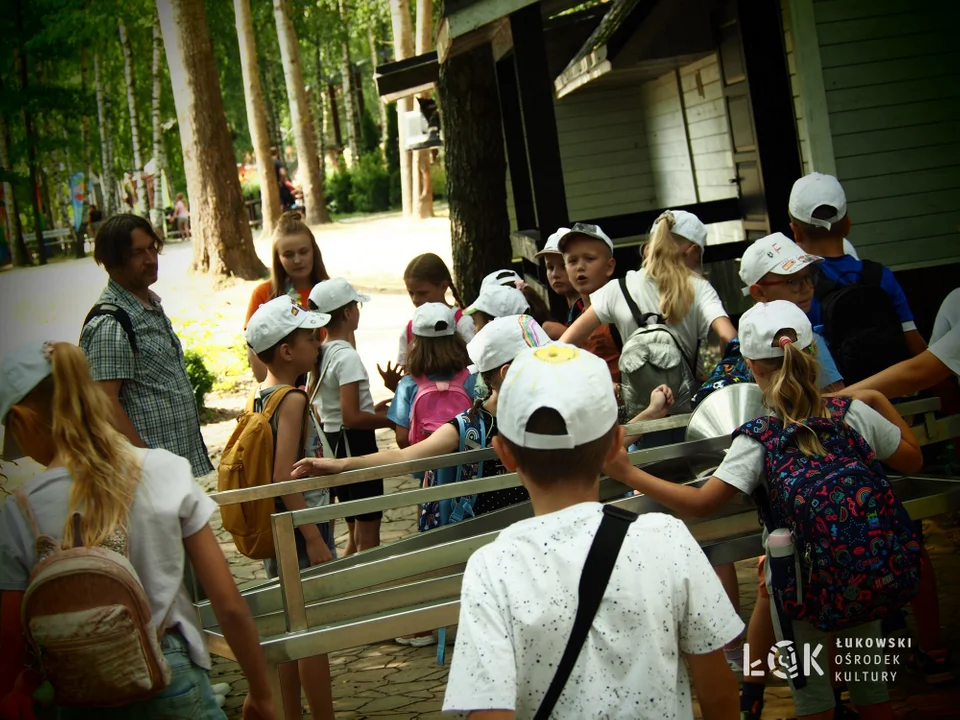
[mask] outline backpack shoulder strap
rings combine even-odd
[[[880,288],[882,282],[884,266],[879,263],[869,260],[862,260],[862,270],[860,283],[868,287]]]
[[[580,580],[578,592],[578,606],[572,630],[555,674],[533,720],[548,720],[574,668],[600,605],[630,525],[637,519],[638,515],[615,506],[605,505],[601,522],[587,555]]]
[[[412,331],[413,325],[412,320],[410,320],[406,327],[406,336],[408,346],[412,342],[413,336],[413,329]]]
[[[826,406],[830,413],[832,420],[841,423],[845,422],[845,417],[852,403],[852,399],[841,397],[830,397],[825,399]]]
[[[471,375],[470,371],[468,369],[464,368],[452,378],[451,383],[453,385],[457,385],[462,388]]]
[[[112,303],[97,303],[89,312],[83,322],[83,327],[90,323],[94,318],[106,316],[114,318],[124,331],[130,344],[131,348],[135,354],[138,352],[138,344],[131,320],[128,313],[122,308]]]
[[[286,386],[273,391],[264,403],[261,413],[268,422],[271,420],[278,410],[283,399],[290,393],[298,393],[306,397],[306,393],[298,388],[291,386]]]
[[[463,316],[463,312],[461,308],[460,309],[459,307],[455,309],[455,322],[459,323]],[[411,323],[412,325],[412,320]]]
[[[643,328],[647,323],[650,317],[655,317],[656,313],[651,313],[643,314],[628,289],[626,277],[620,277],[618,282],[621,292],[634,320],[637,324],[639,328]]]

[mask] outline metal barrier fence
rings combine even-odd
[[[460,586],[466,561],[476,549],[494,540],[502,528],[533,514],[529,501],[475,518],[422,533],[302,571],[298,567],[295,528],[349,516],[519,486],[520,478],[514,473],[272,515],[280,577],[243,590],[257,624],[279,714],[284,711],[277,667],[282,663],[455,624],[458,618]],[[756,508],[749,499],[739,494],[708,519],[685,521],[713,565],[759,556],[762,552]],[[495,455],[491,449],[481,449],[322,477],[309,478],[211,495],[218,504],[226,505],[492,459]],[[915,520],[960,508],[960,479],[919,476],[890,478],[896,492]],[[720,459],[731,441],[727,436],[670,445],[629,453],[635,466],[706,457]],[[960,435],[960,415],[937,420],[938,398],[901,404],[897,408],[904,417],[922,415],[921,422],[913,427],[922,445]],[[607,477],[600,483],[600,499],[636,512],[670,512],[643,495],[624,497],[629,488]],[[212,652],[233,659],[208,602],[196,605]],[[626,427],[627,435],[686,426],[690,416],[677,416]]]

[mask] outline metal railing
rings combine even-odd
[[[494,540],[502,529],[533,514],[529,501],[455,524],[420,533],[354,555],[300,571],[294,537],[297,528],[307,524],[519,486],[520,478],[512,473],[325,506],[277,513],[272,516],[278,562],[279,578],[243,590],[258,627],[279,714],[284,711],[277,666],[282,663],[457,623],[460,587],[466,562],[476,549]],[[321,477],[314,477],[211,495],[220,506],[492,459],[492,449],[480,449]],[[739,495],[708,519],[685,522],[711,562],[716,565],[757,556],[762,553],[757,512],[751,500]],[[892,478],[895,490],[915,520],[960,508],[960,479],[925,477]],[[636,451],[628,456],[638,466],[705,456],[721,457],[731,440],[727,436]],[[903,416],[923,415],[921,424],[913,427],[923,445],[960,434],[960,415],[937,420],[938,399],[913,401],[896,406]],[[663,507],[643,495],[624,497],[629,488],[607,477],[600,483],[600,499],[640,513],[666,511]],[[233,658],[208,603],[197,605],[212,652]],[[678,416],[626,427],[628,435],[685,426],[690,416]]]

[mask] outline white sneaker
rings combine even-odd
[[[232,687],[227,683],[217,683],[210,686],[216,702],[222,708],[225,704],[227,693],[228,695]]]
[[[413,635],[398,637],[394,640],[399,644],[414,647],[424,647],[436,644],[436,638],[432,633],[428,635]]]

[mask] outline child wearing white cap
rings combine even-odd
[[[377,453],[375,429],[390,427],[392,423],[386,417],[388,400],[375,404],[370,391],[369,376],[356,348],[355,332],[359,326],[362,304],[371,302],[370,296],[358,293],[344,278],[335,278],[316,284],[310,294],[310,307],[330,315],[331,319],[326,329],[327,333],[309,380],[308,391],[313,406],[320,419],[327,445],[336,458]],[[382,511],[347,518],[349,533],[346,555],[379,545]],[[383,495],[383,479],[335,487],[332,494],[341,502]]]
[[[797,243],[807,252],[825,258],[819,269],[821,276],[808,316],[815,326],[824,326],[823,333],[846,381],[852,384],[906,358],[919,354],[927,347],[916,327],[913,315],[903,290],[890,270],[876,263],[859,260],[855,254],[847,254],[844,243],[851,226],[844,189],[835,177],[814,172],[797,180],[792,189],[789,201],[791,228]],[[844,288],[854,284],[868,290],[855,293],[840,293]],[[898,322],[903,335],[896,329]],[[875,288],[884,292],[871,292]]]
[[[0,509],[0,598],[2,604],[3,670],[0,686],[5,711],[16,711],[16,717],[34,717],[28,667],[36,674],[38,658],[25,646],[20,607],[40,561],[58,562],[41,536],[46,536],[62,547],[86,546],[125,554],[135,572],[129,578],[140,583],[149,608],[148,626],[163,629],[159,645],[172,674],[169,686],[148,700],[113,709],[89,708],[90,717],[173,716],[181,714],[184,696],[193,698],[189,717],[213,720],[224,718],[207,676],[212,662],[183,578],[188,559],[211,601],[227,641],[236,656],[250,686],[245,708],[253,715],[273,716],[272,696],[256,628],[248,606],[239,593],[208,519],[217,508],[195,481],[188,461],[165,450],[135,448],[115,428],[111,402],[91,377],[83,350],[69,343],[34,342],[7,353],[0,362],[0,421],[4,426],[3,460],[14,460],[26,455],[47,468],[22,484]],[[89,668],[60,667],[60,677],[76,686],[90,680]],[[99,598],[92,594],[75,612],[100,612],[117,598]],[[92,576],[103,590],[103,575]],[[24,621],[39,618],[28,613]]]
[[[499,318],[484,326],[467,347],[470,358],[485,381],[489,394],[476,402],[470,410],[462,413],[422,441],[403,449],[382,451],[373,455],[340,459],[305,459],[296,469],[295,476],[302,477],[312,474],[331,474],[435,456],[463,450],[469,445],[488,446],[497,431],[496,419],[498,390],[508,366],[523,348],[544,346],[551,341],[540,326],[531,317],[522,315]],[[525,490],[513,488],[479,495],[469,506],[452,501],[428,504],[421,516],[420,529],[428,530],[455,519],[481,514],[525,500],[527,496]],[[454,480],[499,474],[502,470],[496,461],[462,466],[454,472]],[[425,480],[428,484],[451,481],[430,472]]]
[[[569,280],[581,296],[571,305],[567,320],[568,328],[560,337],[566,338],[574,326],[584,314],[590,314],[593,295],[608,286],[616,267],[613,241],[599,226],[587,223],[575,223],[572,228],[558,239],[558,249],[562,252]],[[616,324],[597,322],[579,325],[582,331],[576,344],[607,361],[609,370],[615,385],[620,381],[619,360],[625,336],[619,333]]]
[[[565,326],[551,319],[551,314],[546,302],[535,289],[526,283],[520,275],[512,270],[504,269],[488,274],[481,283],[480,295],[471,307],[476,308],[478,301],[487,304],[488,308],[479,308],[486,315],[479,320],[488,321],[493,318],[516,314],[526,314],[532,316],[543,328],[552,339],[560,338]],[[521,304],[515,299],[501,293],[495,300],[490,294],[490,289],[501,287],[519,290],[525,301]],[[470,313],[469,308],[464,310],[464,315],[472,315],[477,330],[483,325],[476,325],[479,317],[474,313]],[[493,312],[488,311],[492,308]]]
[[[523,293],[512,285],[489,285],[482,287],[479,295],[475,301],[464,310],[464,314],[472,318],[477,331],[494,319],[500,317],[515,315],[528,314],[529,304]]]
[[[503,716],[529,718],[541,711],[553,718],[613,717],[655,718],[692,717],[691,680],[705,717],[731,717],[736,713],[737,685],[720,649],[743,628],[702,551],[681,520],[658,513],[620,516],[629,524],[621,547],[603,545],[604,555],[613,556],[611,573],[582,648],[574,648],[575,665],[551,712],[543,706],[584,598],[587,579],[603,564],[594,541],[601,525],[611,523],[597,497],[600,468],[618,453],[622,437],[613,385],[604,361],[573,346],[558,344],[523,351],[509,368],[499,393],[499,435],[492,441],[506,469],[516,470],[530,495],[536,517],[513,524],[469,559],[463,581],[456,647],[445,694],[443,711],[476,712],[501,711]]]
[[[793,302],[777,301],[752,307],[740,320],[741,349],[762,392],[771,414],[746,423],[737,432],[723,462],[703,486],[677,484],[656,478],[633,466],[624,453],[605,468],[609,474],[682,515],[705,517],[739,493],[758,496],[767,534],[785,527],[791,530],[802,579],[810,578],[802,590],[786,581],[774,583],[770,557],[766,563],[766,585],[773,597],[790,598],[789,592],[803,592],[802,603],[795,600],[788,616],[786,604],[770,603],[778,640],[791,639],[800,647],[832,646],[824,625],[833,628],[833,639],[863,643],[883,641],[878,616],[894,609],[883,603],[895,587],[907,593],[911,588],[899,583],[919,581],[919,546],[906,515],[891,493],[878,460],[903,473],[917,472],[923,461],[915,436],[890,403],[878,393],[863,392],[858,399],[824,398],[816,384],[816,361],[811,350],[814,335],[808,319]],[[835,567],[831,569],[839,586],[827,591],[812,563],[831,564],[820,553],[833,553],[833,535],[816,534],[818,508],[831,512],[828,502],[810,503],[809,491],[828,486],[833,498],[838,492],[849,511],[844,522],[833,521],[834,533],[839,523],[843,538],[849,537],[849,523],[869,524],[872,534],[883,540],[882,547],[870,544],[870,552],[883,552],[882,568],[892,561],[906,574],[893,578],[883,575],[882,585],[873,585],[877,576]],[[845,677],[853,700],[863,719],[891,717],[885,682],[875,680],[885,668],[862,656],[864,663],[843,670],[857,671]],[[799,718],[833,710],[835,701],[829,675],[810,674],[800,689],[791,684]],[[889,509],[876,512],[863,505],[873,495]],[[863,599],[864,604],[830,605],[850,597]],[[854,477],[853,482],[838,482],[840,477]],[[857,431],[852,440],[847,428]],[[869,589],[855,583],[872,583]],[[863,618],[868,606],[873,614]],[[890,588],[880,594],[876,587]]]
[[[475,334],[473,320],[462,313],[463,303],[450,271],[443,259],[433,253],[424,253],[413,258],[404,270],[404,282],[409,296],[415,308],[427,303],[440,303],[447,304],[446,295],[450,292],[456,305],[454,309],[457,325],[457,331],[467,343]],[[388,362],[385,368],[377,366],[386,387],[391,390],[395,390],[402,376],[410,344],[413,342],[412,319],[405,327],[400,336],[396,367]]]
[[[405,376],[401,379],[386,416],[395,425],[397,444],[402,449],[417,441],[417,432],[411,439],[411,423],[418,400],[433,396],[432,400],[425,402],[417,418],[417,424],[431,433],[448,421],[460,411],[472,405],[477,376],[468,370],[470,360],[466,344],[457,332],[454,310],[443,303],[426,303],[415,310],[413,321],[414,339],[410,347]],[[439,405],[438,398],[456,397],[461,395],[466,406],[444,418],[432,418],[431,409]]]
[[[547,280],[552,290],[565,300],[570,309],[581,296],[569,279],[563,257],[563,253],[559,249],[559,239],[570,232],[570,228],[562,227],[549,236],[542,250],[537,253],[535,257],[543,259]]]
[[[563,335],[562,341],[582,346],[585,339],[603,323],[613,323],[625,344],[640,327],[639,320],[651,320],[658,315],[674,337],[679,350],[691,376],[695,375],[698,346],[713,329],[724,344],[736,337],[736,332],[714,288],[692,268],[699,267],[707,232],[705,226],[693,215],[684,211],[666,211],[655,222],[647,254],[641,270],[628,272],[623,280],[605,285],[590,296],[591,306]],[[671,388],[678,399],[674,412],[684,412],[689,406],[689,397],[684,398],[679,385]],[[634,394],[644,400],[648,394],[645,388],[638,388]]]

